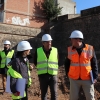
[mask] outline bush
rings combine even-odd
[[[54,19],[59,15],[61,14],[62,7],[57,6],[60,4],[56,4],[55,1],[56,0],[44,0],[43,5],[42,3],[43,11],[48,21],[50,21]]]

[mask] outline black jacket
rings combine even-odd
[[[95,51],[93,55],[93,56],[90,62],[91,62],[91,65],[94,79],[97,79],[98,77],[98,68],[97,59],[95,53]],[[67,76],[69,71],[70,65],[70,58],[69,60],[66,56],[65,63],[65,70]],[[71,49],[76,49],[79,55],[80,55],[82,51],[85,46],[84,42],[83,45],[79,48],[78,49],[74,47]],[[79,79],[80,79],[80,78],[79,77]]]
[[[19,57],[16,58],[12,61],[9,63],[15,71],[16,71],[21,74],[22,77],[26,79],[26,84],[28,84],[28,77],[29,79],[28,72],[28,68],[27,64],[28,60],[27,58]],[[13,93],[17,92],[16,89],[16,83],[17,79],[12,77],[10,79],[10,84],[11,92]],[[27,61],[24,60],[25,58],[26,60]]]

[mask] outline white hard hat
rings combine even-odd
[[[29,42],[27,41],[22,41],[18,43],[17,47],[17,51],[23,51],[32,49],[32,48]]]
[[[6,41],[5,40],[3,44],[7,44],[11,45],[11,42],[7,40]]]
[[[69,38],[79,38],[83,39],[83,35],[81,31],[77,30],[76,30],[72,32]]]
[[[42,37],[42,41],[51,41],[52,39],[50,35],[48,34],[44,34]]]

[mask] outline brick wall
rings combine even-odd
[[[13,24],[18,25],[31,27],[38,28],[42,28],[47,22],[47,20],[46,20],[44,15],[43,14],[41,3],[43,3],[44,0],[5,0],[4,7],[4,21],[2,22],[9,24]],[[76,3],[70,0],[57,0],[58,4],[61,4],[58,6],[63,7],[61,13],[61,15],[70,14],[75,14],[75,9]]]
[[[42,4],[43,0],[6,0],[4,6],[4,23],[11,24],[20,25],[22,26],[26,26],[38,28],[42,27],[46,22],[47,24],[47,20],[45,20],[43,15],[42,11],[41,2]]]

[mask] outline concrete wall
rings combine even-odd
[[[76,3],[71,0],[58,0],[58,3],[60,7],[63,7],[61,13],[61,15],[71,14],[75,14],[76,12]]]
[[[30,42],[33,47],[33,48],[37,48],[39,41],[40,40],[41,41],[39,34],[42,34],[41,29],[36,28],[38,29],[34,28],[22,27],[14,25],[0,24],[0,50],[4,49],[3,48],[3,42],[6,40],[10,40],[12,45],[11,44],[11,48],[14,48],[17,44],[19,41],[25,40],[32,41]],[[38,39],[38,44],[37,42]]]
[[[68,14],[68,19],[70,19],[75,18],[80,16],[80,14]]]

